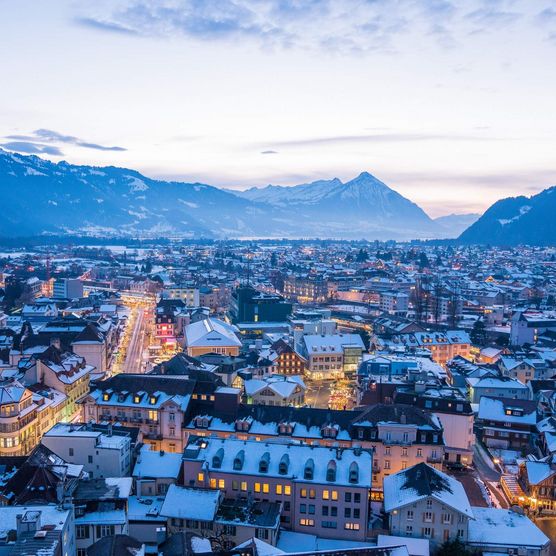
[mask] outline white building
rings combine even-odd
[[[235,327],[215,318],[209,318],[190,324],[184,328],[185,343],[187,354],[194,357],[207,353],[215,353],[235,356],[239,355],[239,350],[241,346],[241,342],[236,334],[237,329]]]
[[[380,302],[379,306],[381,311],[400,316],[406,316],[408,311],[409,301],[409,297],[405,292],[391,291],[380,292]]]
[[[247,403],[275,406],[293,406],[298,407],[303,405],[305,401],[306,386],[301,376],[293,375],[273,375],[263,379],[253,379],[244,381],[244,389],[247,399]]]
[[[131,471],[131,438],[129,433],[108,428],[105,432],[101,430],[94,430],[93,426],[58,423],[44,434],[41,443],[68,462],[83,465],[84,470],[88,472],[92,478],[119,477],[129,476]]]

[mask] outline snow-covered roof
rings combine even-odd
[[[291,478],[301,482],[311,482],[325,484],[370,488],[371,482],[372,456],[368,451],[346,448],[336,448],[321,446],[313,446],[252,441],[245,441],[233,438],[222,439],[200,438],[189,444],[184,453],[184,460],[201,460],[209,470],[225,472],[229,471],[239,475],[250,475],[283,478]],[[330,461],[336,467],[336,477],[334,481],[327,481],[327,468]],[[241,469],[234,467],[234,461],[239,454],[249,454],[246,458],[241,457],[242,462]],[[267,471],[261,471],[259,464],[263,457],[268,460]],[[313,467],[312,478],[304,479],[306,466]],[[282,466],[282,474],[280,470],[280,462],[286,462],[286,467]]]
[[[221,495],[220,490],[195,489],[174,485],[170,485],[160,512],[160,514],[166,517],[184,519],[189,519],[203,521],[213,521],[216,515]]]
[[[550,463],[546,462],[538,461],[526,461],[525,464],[529,484],[536,485],[553,476],[556,475],[556,470],[551,467]]]
[[[491,546],[520,547],[546,547],[550,542],[549,538],[527,517],[510,510],[493,508],[473,507],[472,510],[476,520],[469,522],[468,542],[473,545],[479,545],[485,547]]]
[[[389,512],[427,498],[432,498],[473,519],[473,513],[466,493],[462,484],[452,477],[424,463],[420,463],[410,468],[384,478],[383,484],[385,512]]]
[[[184,332],[187,347],[208,346],[220,347],[223,346],[235,346],[240,347],[241,343],[235,332],[235,327],[229,325],[221,320],[213,318],[208,318],[189,325],[185,327]]]
[[[132,475],[137,478],[143,477],[170,478],[177,479],[180,469],[182,461],[182,454],[151,450],[145,444],[142,448]]]
[[[537,419],[536,410],[536,406],[534,402],[504,398],[495,398],[486,396],[482,396],[480,400],[478,418],[484,420],[488,420],[512,423],[513,424],[528,425],[535,426]]]
[[[359,334],[345,334],[323,335],[318,334],[314,335],[306,335],[302,337],[309,355],[318,354],[328,354],[335,353],[342,354],[345,347],[355,346],[364,350],[364,344]]]

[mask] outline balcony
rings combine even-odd
[[[434,457],[430,456],[426,458],[426,462],[432,464],[438,464],[442,463],[442,459],[440,456],[436,456]]]

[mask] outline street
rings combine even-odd
[[[145,346],[145,342],[147,323],[144,314],[145,310],[141,307],[137,307],[134,319],[133,329],[127,350],[123,368],[123,373],[137,373],[143,372],[142,360],[142,356]]]

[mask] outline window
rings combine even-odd
[[[73,448],[69,448],[69,456],[74,456],[74,450]]]
[[[449,513],[446,513],[442,514],[442,523],[445,524],[451,524],[452,522],[452,515]]]
[[[407,519],[408,521],[412,521],[414,518],[414,514],[413,510],[408,510],[407,513]]]
[[[419,448],[417,450],[417,457],[422,457],[422,450],[423,449]]]
[[[431,509],[433,505],[433,501],[431,499],[427,499],[426,504],[427,509]]]
[[[286,496],[290,496],[291,494],[291,486],[289,485],[285,485],[284,488],[284,493]]]
[[[309,492],[309,498],[314,499],[315,499],[316,495],[316,493],[315,489],[310,489]]]
[[[344,529],[348,530],[352,530],[357,531],[360,529],[360,524],[358,523],[351,523],[347,522],[344,526]]]
[[[256,482],[255,484],[254,482],[254,490],[256,493],[260,493],[261,491],[261,483]]]
[[[76,538],[79,539],[84,539],[89,538],[89,526],[87,525],[76,525]]]
[[[315,513],[315,505],[311,504],[309,505],[308,506],[308,512],[310,515],[314,515]]]
[[[337,517],[337,513],[338,509],[336,506],[332,506],[330,509],[330,515],[333,517]]]
[[[424,513],[424,517],[423,518],[425,522],[432,522],[433,520],[433,513],[429,511],[428,511]]]
[[[93,457],[94,456],[90,455],[88,457],[88,463],[91,464],[93,463]]]
[[[392,468],[390,466],[390,462],[389,460],[385,460],[384,463],[384,469],[388,469]]]
[[[408,450],[407,447],[403,447],[402,450],[402,454],[400,455],[405,456],[409,455],[408,454]]]
[[[345,498],[344,496],[345,502],[351,502],[352,497],[352,493],[350,492],[345,492]]]
[[[411,525],[407,525],[406,528],[406,535],[412,535],[413,531],[413,526]]]
[[[225,487],[225,480],[223,479],[219,479],[218,482],[218,488],[220,489],[224,489]]]
[[[329,507],[327,506],[322,506],[322,507],[321,511],[323,516],[328,516],[329,514]]]
[[[275,493],[278,495],[282,495],[283,493],[283,486],[281,484],[277,484],[275,488]]]
[[[210,488],[215,489],[217,488],[217,480],[215,478],[211,478],[210,481]]]
[[[242,481],[241,484],[241,491],[246,492],[247,492],[247,483],[246,481]]]
[[[304,514],[307,513],[307,505],[305,504],[300,504],[300,513]]]
[[[113,536],[115,533],[115,526],[113,525],[97,525],[96,528],[96,533],[97,538],[101,538],[107,536]]]
[[[384,454],[388,456],[391,455],[391,449],[388,445],[388,447],[385,447]]]
[[[300,491],[300,497],[303,498],[307,498],[307,489],[303,488]]]
[[[360,503],[361,501],[361,494],[359,493],[354,493],[354,503]]]
[[[262,492],[266,494],[268,494],[270,491],[269,484],[265,483],[262,486]]]
[[[322,521],[321,524],[322,528],[327,528],[336,529],[337,527],[337,522],[333,521]]]
[[[239,482],[234,480],[233,482],[232,480],[232,490],[234,491],[238,491],[239,489]]]
[[[329,500],[330,498],[330,494],[329,490],[323,490],[322,495],[322,499],[325,500]]]
[[[302,518],[299,522],[301,526],[305,526],[312,527],[314,526],[314,519]]]
[[[432,538],[433,534],[433,529],[429,527],[426,527],[422,528],[422,536],[426,538]]]
[[[351,518],[351,509],[350,507],[346,507],[345,509],[344,507],[344,517],[347,518]]]
[[[197,481],[199,482],[203,482],[204,480],[204,474],[203,472],[199,472],[197,476]]]
[[[331,493],[331,498],[333,501],[337,501],[338,499],[338,492],[334,490]]]

